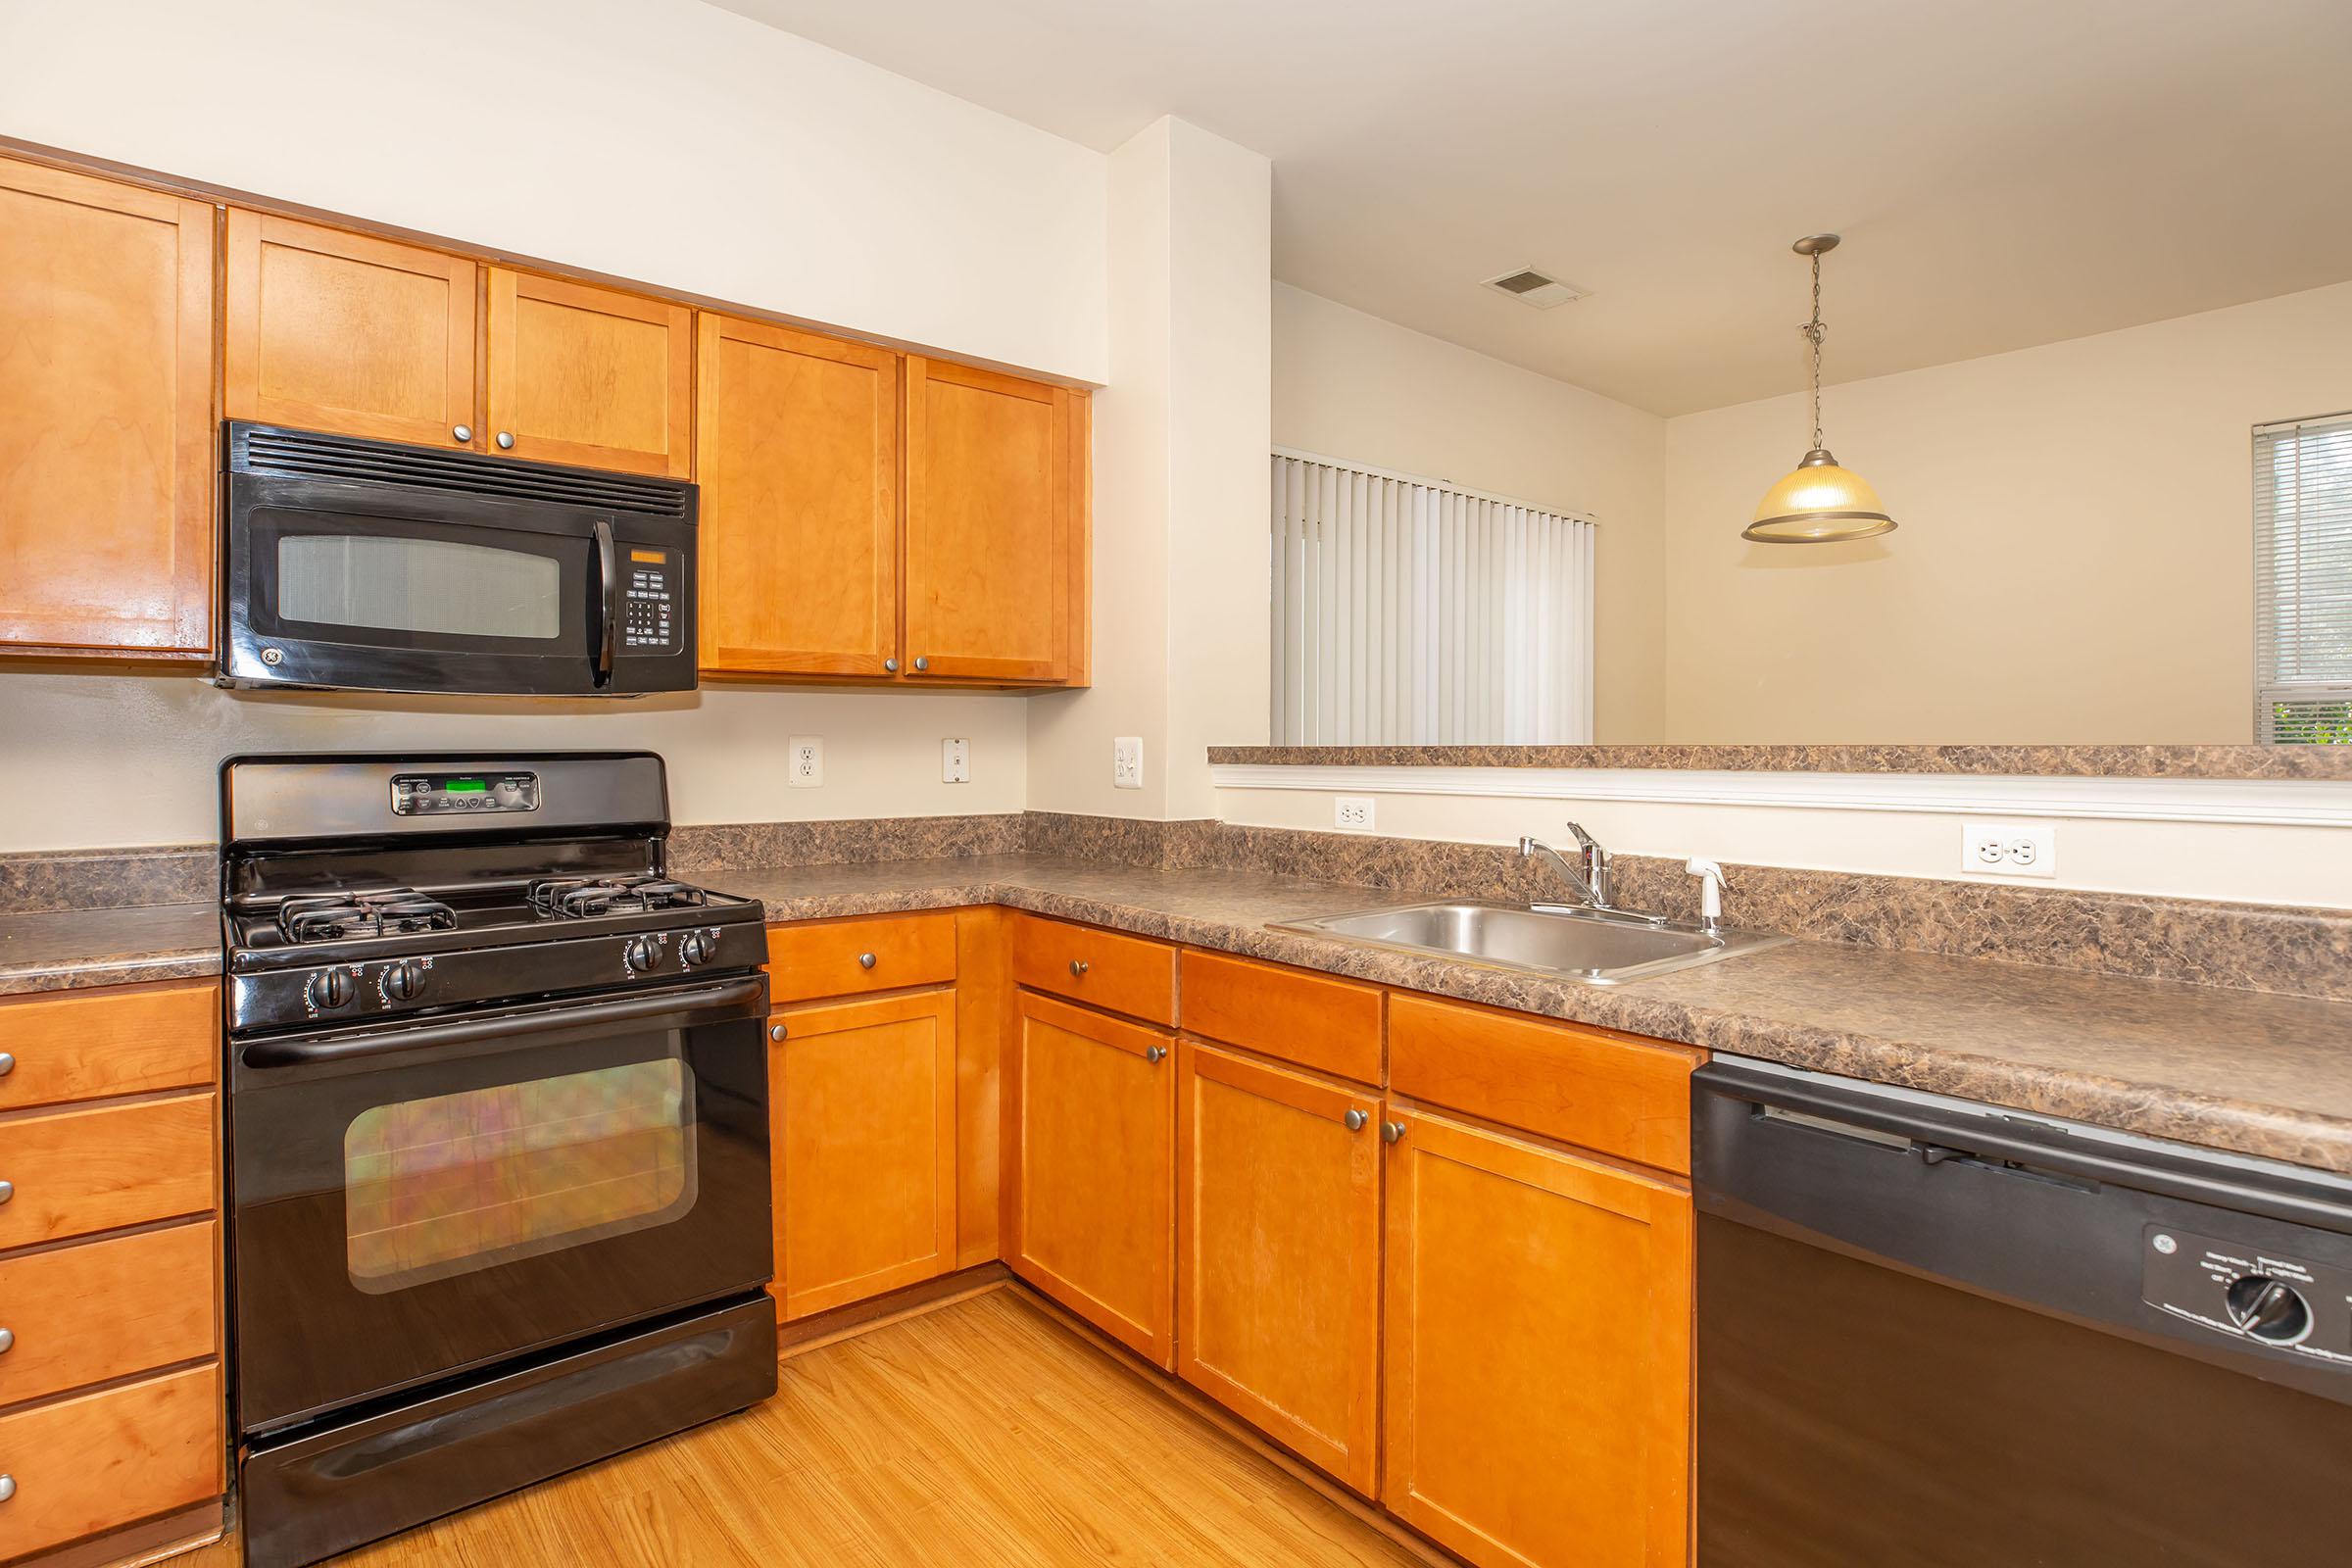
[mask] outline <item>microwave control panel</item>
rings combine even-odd
[[[632,545],[624,550],[621,564],[620,651],[624,652],[675,653],[679,650],[681,634],[679,554],[671,550]]]

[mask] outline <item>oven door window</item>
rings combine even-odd
[[[677,1058],[663,1057],[371,1106],[350,1122],[343,1139],[347,1263],[353,1285],[378,1295],[671,1223],[693,1206],[697,1190],[694,1081]]]
[[[392,537],[367,534],[287,532],[277,537],[275,561],[279,616],[292,621],[468,638],[517,638],[549,643],[563,637],[564,593],[563,564],[550,556],[451,539]]]

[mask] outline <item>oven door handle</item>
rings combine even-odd
[[[620,612],[617,598],[619,586],[613,528],[610,517],[598,516],[593,523],[599,577],[599,622],[595,684],[600,687],[609,684],[614,665],[617,628]]]
[[[238,1054],[239,1064],[246,1069],[286,1069],[319,1066],[438,1047],[477,1044],[547,1032],[719,1010],[734,1010],[749,1018],[763,1015],[767,992],[764,973],[712,986],[619,998],[609,1001],[562,1004],[500,1017],[277,1038],[246,1044]]]

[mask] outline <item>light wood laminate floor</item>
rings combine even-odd
[[[1422,1563],[1424,1559],[1159,1391],[1068,1329],[1015,1288],[1003,1288],[804,1352],[785,1362],[779,1396],[762,1405],[334,1559],[339,1568],[411,1568],[422,1564],[490,1568],[1003,1568],[1151,1564],[1317,1568]],[[234,1568],[236,1549],[228,1542],[170,1560],[171,1568]]]

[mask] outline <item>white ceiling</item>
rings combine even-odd
[[[2352,2],[2328,0],[717,0],[727,7],[1102,150],[1169,112],[1272,157],[1275,171],[1274,275],[1290,284],[1664,415],[1719,406],[1801,388],[1807,274],[1788,242],[1817,228],[1842,231],[1846,245],[1826,263],[1829,379],[1839,381],[2069,338],[2352,278]],[[1595,293],[1544,314],[1477,287],[1479,279],[1531,263]]]

